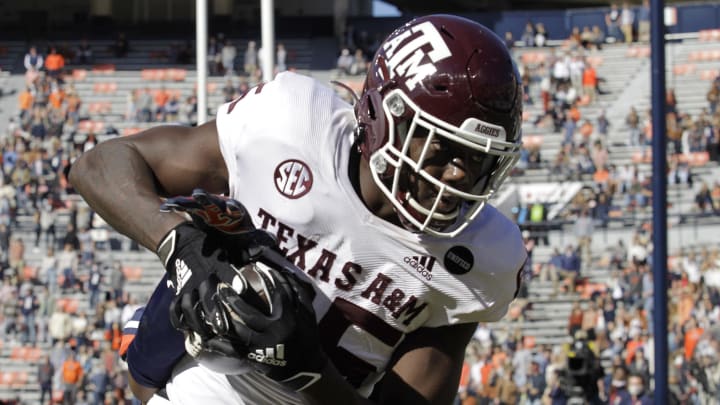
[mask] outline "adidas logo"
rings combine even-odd
[[[432,280],[432,274],[431,272],[436,260],[433,256],[404,256],[404,262],[414,269],[425,278],[429,281]]]
[[[284,357],[284,344],[278,344],[274,347],[268,347],[264,349],[258,349],[253,352],[248,353],[247,357],[251,360],[261,363],[276,366],[284,367],[286,364]]]
[[[175,263],[176,277],[176,293],[179,294],[183,287],[185,285],[192,275],[192,271],[191,270],[182,259],[176,259]]]

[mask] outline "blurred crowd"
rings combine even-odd
[[[610,276],[608,282],[595,286],[585,300],[573,303],[567,322],[566,330],[573,342],[562,345],[535,345],[533,339],[523,336],[520,328],[501,330],[488,325],[480,325],[468,350],[463,382],[456,402],[460,404],[565,404],[573,398],[584,398],[592,403],[631,404],[651,404],[654,386],[651,377],[655,369],[653,351],[653,309],[652,230],[647,223],[642,225],[629,241],[618,240],[593,266],[606,267]],[[714,404],[720,401],[720,284],[720,246],[710,245],[682,249],[670,257],[668,301],[669,387],[671,404]],[[567,251],[540,265],[544,268],[561,268],[571,252]]]
[[[25,57],[26,87],[18,96],[18,115],[12,118],[0,138],[2,164],[0,172],[0,340],[5,348],[52,347],[37,363],[37,381],[25,382],[41,386],[41,403],[55,401],[71,404],[128,404],[126,371],[116,352],[120,344],[121,328],[137,307],[137,299],[125,291],[125,278],[120,261],[108,259],[113,256],[104,252],[123,248],[117,239],[112,238],[106,224],[85,205],[73,191],[66,178],[69,165],[82,153],[90,149],[98,142],[94,133],[83,131],[80,127],[82,101],[66,73],[65,64],[92,63],[92,52],[83,40],[72,56],[62,56],[52,45],[46,54],[39,52],[37,47],[31,47]],[[127,52],[120,41],[118,53]],[[125,249],[138,249],[132,244]]]

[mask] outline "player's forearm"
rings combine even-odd
[[[360,396],[355,390],[339,373],[332,363],[328,362],[323,372],[323,377],[316,383],[301,392],[304,400],[313,405],[337,405],[341,397],[343,405],[368,405],[376,403]]]
[[[100,144],[79,158],[73,165],[69,174],[69,181],[91,207],[117,231],[137,241],[144,246],[154,251],[162,238],[170,229],[184,220],[178,214],[162,213],[157,209],[160,203],[158,191],[154,183],[154,175],[145,161],[132,144],[122,139],[117,139]]]

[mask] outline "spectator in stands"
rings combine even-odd
[[[710,88],[706,95],[707,100],[709,104],[709,109],[711,114],[715,114],[717,110],[718,102],[720,102],[720,80],[715,79],[712,83]]]
[[[610,10],[605,16],[605,21],[607,29],[607,37],[612,38],[612,42],[622,40],[621,35],[620,27],[621,21],[621,12],[616,3],[612,3]]]
[[[76,249],[69,243],[64,243],[63,250],[58,256],[58,266],[64,278],[64,281],[62,285],[62,290],[75,289],[77,286],[76,276],[78,267],[78,258]]]
[[[575,301],[572,306],[568,319],[568,325],[567,327],[569,336],[575,336],[576,332],[582,330],[583,318],[584,313],[578,301]]]
[[[82,38],[80,43],[77,48],[75,54],[76,58],[75,63],[83,65],[91,64],[94,62],[93,57],[93,53],[91,45],[88,42],[86,38]]]
[[[520,40],[523,42],[523,46],[528,47],[535,47],[535,29],[533,23],[530,21],[528,21],[525,26],[523,33]]]
[[[711,212],[718,213],[718,207],[716,207],[714,202],[708,185],[706,182],[702,182],[700,189],[695,196],[695,202],[697,210],[701,213]]]
[[[350,74],[355,75],[365,75],[367,71],[367,67],[368,63],[366,60],[362,49],[358,48],[355,52],[354,56],[353,61],[350,67]]]
[[[145,88],[139,91],[138,92],[136,108],[137,108],[136,116],[140,122],[151,122],[153,118],[152,110],[153,102],[153,98],[151,92],[149,88],[145,87]]]
[[[224,98],[224,102],[229,102],[233,100],[236,96],[235,97],[236,92],[236,89],[233,83],[232,78],[228,77],[226,80],[225,84],[222,89],[222,93]]]
[[[643,0],[641,6],[638,10],[637,18],[638,22],[638,42],[648,43],[650,40],[650,9],[649,0]]]
[[[29,286],[25,288],[22,288],[18,303],[20,307],[20,313],[23,318],[23,334],[21,340],[23,344],[28,344],[35,346],[37,340],[36,317],[37,311],[39,307],[39,303],[37,297],[34,292],[32,287]]]
[[[55,310],[50,317],[48,324],[48,329],[51,339],[52,344],[63,343],[69,339],[72,333],[72,321],[70,315],[63,310],[60,306],[56,306]],[[59,367],[59,364],[55,365]]]
[[[544,47],[547,41],[548,37],[544,24],[540,22],[538,22],[535,27],[535,33],[536,31],[534,43],[536,47],[540,47],[540,48]]]
[[[64,248],[68,244],[72,246],[72,249],[76,251],[80,249],[80,243],[75,226],[71,221],[66,226],[66,231],[64,236],[61,242],[60,246]]]
[[[165,122],[177,122],[179,116],[180,106],[179,95],[176,93],[172,93],[165,107]]]
[[[76,394],[83,377],[83,370],[81,364],[77,361],[76,356],[77,356],[75,351],[71,351],[64,363],[62,367],[63,393],[63,404],[71,405],[75,403]]]
[[[592,64],[588,64],[584,66],[582,74],[582,94],[588,97],[589,104],[594,104],[596,100],[597,96],[597,92],[598,82],[597,73],[595,68]]]
[[[107,371],[100,360],[93,360],[88,383],[88,390],[91,394],[92,402],[93,405],[97,405],[105,403],[105,396],[111,386],[110,378]]]
[[[129,51],[130,46],[128,41],[124,32],[119,32],[116,38],[112,48],[115,56],[119,58],[125,57]]]
[[[115,261],[113,263],[110,275],[110,286],[113,292],[114,299],[119,299],[122,295],[124,288],[126,280],[124,272],[122,270],[122,265],[120,261]]]
[[[60,79],[65,65],[65,61],[63,56],[57,52],[57,48],[52,47],[45,61],[45,66],[48,76],[54,79]]]
[[[256,48],[256,41],[249,41],[246,50],[244,54],[244,71],[251,77],[255,76],[259,66],[258,52]],[[271,78],[266,78],[269,80]]]
[[[353,64],[354,60],[350,53],[349,48],[343,48],[340,55],[337,60],[336,66],[339,74],[341,75],[351,75],[351,68]]]
[[[582,254],[582,261],[589,264],[591,259],[592,238],[594,231],[594,223],[589,214],[589,209],[585,208],[580,213],[574,224],[575,230],[575,235],[577,239],[578,248]]]
[[[44,65],[44,61],[43,56],[38,53],[36,46],[31,46],[28,52],[24,57],[24,66],[27,72],[37,72],[41,70]]]
[[[23,120],[30,116],[31,110],[34,103],[34,97],[30,87],[26,87],[24,90],[19,93],[18,100],[18,105],[20,113],[20,120]]]
[[[155,92],[154,101],[155,108],[154,115],[154,121],[164,122],[166,113],[165,108],[168,101],[170,97],[168,92],[163,85],[159,90]]]
[[[52,398],[53,392],[52,385],[53,376],[55,373],[55,369],[48,355],[44,355],[37,368],[37,380],[40,387],[40,405],[46,405],[45,399],[47,394],[48,399],[47,403],[52,404]]]
[[[507,31],[505,34],[504,39],[505,44],[507,48],[512,50],[514,47],[514,39],[513,35],[511,31]]]
[[[635,18],[635,13],[631,8],[628,2],[624,2],[623,7],[621,13],[621,29],[623,33],[624,39],[627,44],[633,43],[633,29]]]
[[[276,67],[275,69],[278,74],[287,70],[287,52],[283,43],[278,43],[276,49]]]

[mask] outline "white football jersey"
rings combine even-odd
[[[487,206],[473,223],[456,238],[446,239],[413,233],[378,218],[366,208],[349,180],[348,165],[356,122],[352,108],[331,89],[308,77],[288,72],[281,74],[274,80],[252,89],[242,98],[220,107],[216,120],[221,150],[229,173],[230,196],[242,202],[253,216],[254,224],[276,235],[281,249],[312,281],[318,293],[314,303],[323,347],[337,368],[357,390],[366,396],[382,375],[393,351],[403,340],[404,335],[421,327],[435,327],[460,323],[497,321],[504,315],[518,288],[518,274],[526,258],[526,252],[517,226],[491,206]],[[258,391],[258,382],[246,383],[230,380],[239,390]]]

